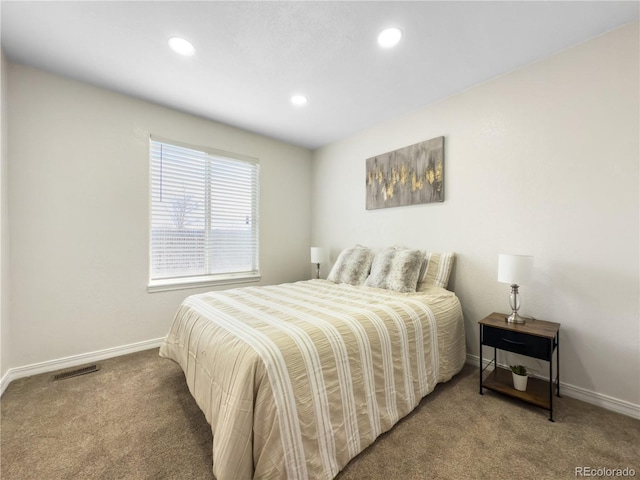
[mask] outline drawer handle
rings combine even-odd
[[[526,343],[524,342],[520,342],[511,340],[504,338],[501,339],[504,341],[513,344],[522,345],[526,345]]]

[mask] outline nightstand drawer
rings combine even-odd
[[[514,331],[505,330],[484,325],[483,328],[483,335],[482,344],[500,349],[544,360],[549,360],[551,356],[552,352],[551,346],[552,342],[550,339],[536,336]]]

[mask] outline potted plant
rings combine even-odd
[[[515,389],[521,391],[526,391],[528,375],[527,377],[527,370],[525,366],[521,365],[511,365],[510,368],[512,372],[513,384]]]

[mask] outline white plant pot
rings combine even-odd
[[[514,388],[517,390],[522,391],[526,391],[528,376],[526,375],[518,375],[512,372],[513,382]]]

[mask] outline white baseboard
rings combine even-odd
[[[10,369],[5,374],[0,381],[0,397],[12,381],[21,378],[73,367],[88,363],[92,363],[110,358],[159,347],[165,338],[160,338],[151,340],[139,342],[131,344],[72,356]]]
[[[636,419],[640,419],[640,405],[635,404],[569,384],[560,382],[561,391],[561,395],[577,399],[606,409],[614,412],[623,414]],[[466,363],[476,366],[479,365],[479,356],[467,353],[466,358]],[[492,360],[483,359],[483,368],[487,367]],[[502,367],[508,368],[508,366],[500,363],[497,364]]]

